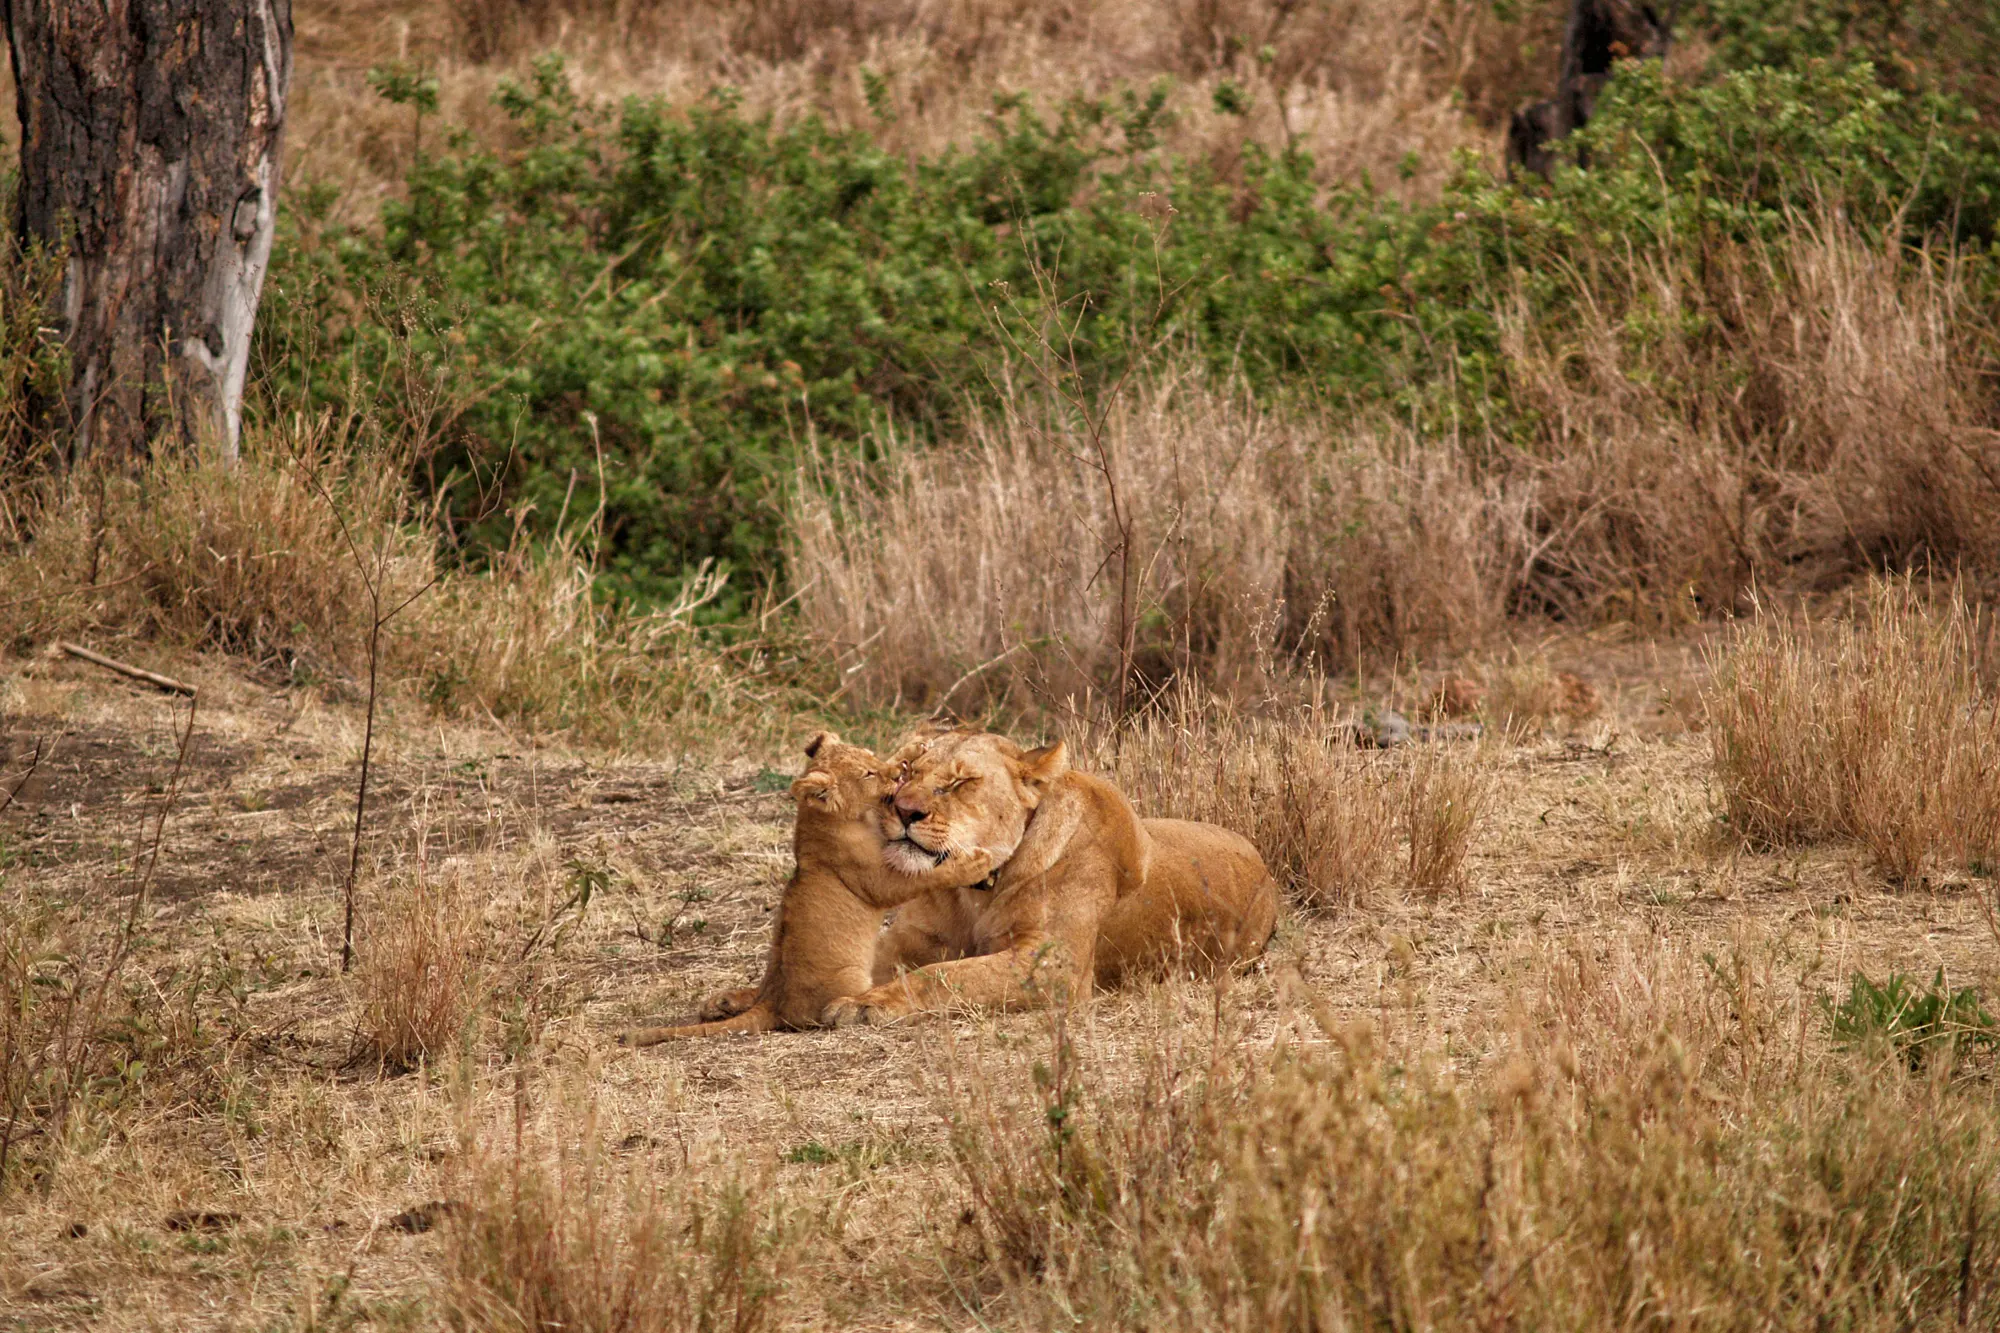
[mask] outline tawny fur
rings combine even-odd
[[[1176,820],[1141,820],[1121,793],[1103,779],[1072,771],[1062,744],[1028,752],[988,732],[950,732],[913,742],[893,758],[906,770],[895,804],[910,820],[905,833],[884,851],[891,864],[918,864],[925,850],[949,846],[956,855],[983,855],[1000,866],[993,889],[928,894],[904,907],[876,947],[872,989],[833,1001],[824,1018],[835,1023],[886,1021],[957,1002],[994,1008],[1041,1003],[1062,991],[1081,996],[1092,984],[1112,986],[1137,971],[1179,967],[1207,970],[1244,963],[1261,954],[1276,924],[1277,890],[1258,852],[1245,838],[1217,826]]]
[[[791,787],[797,810],[794,838],[795,870],[779,904],[764,978],[759,987],[724,992],[703,1007],[704,1023],[628,1030],[618,1037],[624,1045],[643,1046],[673,1039],[815,1026],[833,1001],[868,990],[875,944],[884,912],[919,895],[985,879],[993,864],[980,855],[956,856],[909,873],[886,868],[881,857],[890,820],[883,803],[893,790],[886,763],[872,752],[821,732],[807,747],[808,771]]]

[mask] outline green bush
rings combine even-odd
[[[1927,986],[1908,974],[1894,972],[1880,985],[1858,972],[1852,976],[1849,995],[1838,1006],[1828,1005],[1830,1025],[1835,1038],[1844,1045],[1863,1050],[1886,1046],[1916,1072],[1933,1052],[1943,1047],[1962,1052],[2000,1047],[2000,1034],[1991,1015],[1984,1010],[1977,988],[1948,989],[1942,967]]]
[[[1982,141],[1911,138],[1891,113],[1904,103],[1863,64],[1807,63],[1681,86],[1650,66],[1621,73],[1579,143],[1592,165],[1523,189],[1467,161],[1438,202],[1411,208],[1360,185],[1326,192],[1305,157],[1246,151],[1238,179],[1163,155],[1155,141],[1173,100],[1167,87],[1064,102],[1051,118],[1002,98],[982,138],[914,164],[813,118],[783,124],[744,115],[726,90],[684,110],[638,98],[614,107],[580,101],[555,59],[500,94],[514,131],[503,148],[455,134],[411,168],[407,198],[385,206],[379,230],[341,231],[317,221],[311,197],[288,221],[260,332],[264,380],[276,401],[368,399],[370,410],[419,425],[422,481],[446,493],[445,515],[476,551],[506,548],[521,512],[537,530],[592,518],[602,495],[607,586],[649,599],[667,595],[701,560],[772,573],[783,488],[806,438],[861,447],[886,417],[919,438],[939,436],[966,407],[992,401],[998,376],[1053,359],[1089,395],[1161,345],[1192,350],[1267,395],[1392,405],[1420,425],[1520,441],[1532,428],[1510,409],[1495,312],[1525,289],[1539,319],[1561,326],[1591,257],[1663,252],[1694,264],[1717,239],[1772,236],[1789,212],[1835,201],[1864,223],[1926,225],[1951,200],[1981,202],[2000,173]],[[415,101],[404,81],[383,80],[385,95]]]

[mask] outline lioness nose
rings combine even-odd
[[[914,804],[913,798],[903,793],[898,793],[893,803],[893,807],[898,817],[906,827],[922,820],[927,812]]]

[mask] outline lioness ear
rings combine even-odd
[[[1066,743],[1059,740],[1050,745],[1024,753],[1017,762],[1020,779],[1027,788],[1038,796],[1069,771]]]
[[[815,758],[826,745],[839,743],[839,738],[836,734],[829,731],[819,731],[806,744],[804,751],[807,758]]]

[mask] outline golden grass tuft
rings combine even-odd
[[[1778,976],[1767,947],[1746,939],[1720,960],[1680,943],[1638,936],[1626,942],[1540,945],[1514,1026],[1478,1070],[1365,1019],[1343,1021],[1300,987],[1274,1041],[1249,1038],[1227,1002],[1161,1003],[1143,1034],[1119,1046],[1091,1042],[1066,1015],[1050,1016],[1046,1041],[1024,1052],[947,1040],[933,1090],[984,1246],[958,1258],[960,1289],[998,1290],[984,1311],[995,1322],[1029,1327],[1054,1319],[1100,1328],[1616,1327],[1640,1310],[1723,1330],[1982,1326],[2000,1316],[2000,1289],[1983,1277],[2000,1258],[2000,1235],[1990,1227],[2000,1143],[1993,1102],[1975,1085],[1822,1055],[1801,1067],[1798,1043],[1823,1029],[1813,995]]]
[[[519,1147],[507,1158],[484,1157],[475,1168],[469,1199],[451,1222],[440,1274],[442,1310],[453,1327],[533,1333],[548,1329],[584,1329],[599,1333],[708,1333],[712,1330],[753,1333],[775,1324],[783,1236],[758,1188],[734,1180],[713,1183],[687,1171],[663,1185],[617,1169],[586,1130],[586,1142],[545,1164]]]
[[[1751,622],[1714,664],[1714,682],[1705,699],[1715,772],[1728,827],[1753,846],[1786,847],[1836,839],[1858,843],[1889,878],[1910,883],[1944,862],[1990,866],[2000,845],[2000,719],[1980,671],[1987,626],[1954,587],[1932,598],[1908,581],[1875,581],[1863,592],[1854,618],[1834,621],[1791,620],[1767,611]]]
[[[1140,715],[1122,728],[1072,726],[1065,731],[1078,765],[1107,776],[1126,793],[1143,816],[1199,820],[1239,831],[1255,843],[1290,903],[1309,910],[1353,909],[1371,904],[1390,878],[1396,845],[1397,768],[1388,754],[1354,748],[1351,729],[1317,708],[1302,708],[1280,718],[1259,718],[1218,699],[1181,688],[1171,692],[1160,708]]]
[[[462,866],[431,867],[420,862],[413,871],[385,884],[380,906],[367,922],[367,936],[356,978],[356,1058],[395,1073],[442,1062],[471,1037],[486,992],[488,939],[484,901]]]
[[[1400,810],[1402,830],[1407,846],[1407,873],[1410,886],[1422,892],[1436,892],[1448,888],[1463,889],[1466,860],[1473,838],[1492,796],[1493,777],[1484,754],[1476,749],[1425,745],[1413,747],[1402,783]]]

